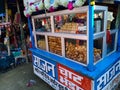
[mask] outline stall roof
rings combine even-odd
[[[94,0],[97,2],[105,3],[112,4],[120,4],[120,0]]]

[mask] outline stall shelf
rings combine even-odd
[[[107,16],[108,10],[107,6],[95,6],[90,5],[88,6],[84,6],[70,10],[65,10],[48,13],[37,15],[32,15],[30,19],[30,17],[28,17],[28,21],[31,37],[33,47],[30,50],[32,51],[33,61],[33,69],[34,73],[42,79],[52,87],[57,90],[113,90],[118,84],[120,80],[120,53],[117,49],[118,31],[118,29],[107,31]],[[107,32],[109,32],[113,38],[114,39],[112,43],[112,45],[109,45],[106,40],[107,38]]]

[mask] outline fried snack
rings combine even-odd
[[[77,45],[77,46],[71,43],[66,42],[66,57],[74,60],[79,62],[86,63],[87,61],[87,51],[86,46],[83,45],[79,46],[81,45]]]
[[[66,42],[66,48],[65,49],[66,53],[66,57],[73,60],[84,63],[87,63],[87,49],[86,44],[81,45],[77,45],[70,43]],[[101,49],[94,48],[94,60],[96,61],[100,59],[101,59]]]
[[[49,36],[48,39],[49,51],[56,54],[61,55],[62,55],[61,44],[61,38],[57,37]]]

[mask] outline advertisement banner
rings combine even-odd
[[[34,73],[43,80],[47,83],[52,87],[57,90],[92,90],[91,87],[92,87],[92,83],[91,79],[90,79],[87,77],[63,65],[51,60],[46,60],[37,56],[38,55],[33,55],[33,63]]]
[[[63,64],[58,64],[57,68],[58,70],[58,79],[60,83],[61,83],[71,90],[91,90],[91,80],[85,76],[81,75],[82,74],[77,73],[71,69],[67,67],[62,65]]]

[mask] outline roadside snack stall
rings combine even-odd
[[[111,0],[112,5],[116,8],[113,13],[109,12],[113,8],[109,8],[111,4],[101,4],[105,2],[102,0],[101,2],[92,0],[35,0],[24,0],[24,5],[25,7],[24,14],[28,19],[29,28],[31,36],[32,46],[31,50],[33,59],[33,69],[34,73],[42,79],[52,87],[57,90],[113,90],[117,86],[120,81],[120,41],[118,37],[120,37],[119,29],[120,7],[119,5],[114,5],[115,1]],[[115,18],[117,22],[113,23],[113,21]],[[114,13],[115,13],[116,17],[112,17]]]

